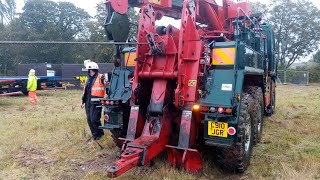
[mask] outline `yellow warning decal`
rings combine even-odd
[[[75,79],[80,80],[81,83],[85,83],[85,82],[87,78],[87,76],[76,76]]]
[[[197,83],[197,80],[189,80],[188,82],[188,86],[191,87],[195,87]]]
[[[127,52],[129,53],[125,53],[125,61],[124,61],[127,65],[128,66],[135,66],[136,62],[135,63],[136,56],[136,52],[129,52],[131,53]]]
[[[161,4],[161,0],[149,0],[149,3],[159,4],[160,5]]]
[[[217,48],[212,50],[212,65],[234,65],[235,55],[236,49],[234,48]]]

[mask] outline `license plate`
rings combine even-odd
[[[227,138],[228,136],[228,123],[220,122],[209,121],[208,124],[208,135],[211,136],[222,137]]]
[[[3,85],[2,88],[4,89],[8,89],[9,87],[9,85]]]

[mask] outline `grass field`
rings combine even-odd
[[[0,97],[0,179],[107,179],[105,171],[107,164],[115,160],[115,153],[117,149],[108,133],[100,142],[105,149],[100,149],[96,142],[85,143],[89,136],[84,110],[80,109],[81,91],[62,91],[55,91],[39,92],[40,103],[35,106],[29,106],[27,97]],[[293,86],[289,85],[277,87],[277,111],[275,115],[266,119],[263,139],[261,144],[257,145],[254,149],[251,165],[247,172],[240,175],[226,173],[214,166],[212,162],[205,160],[204,173],[197,176],[173,169],[163,159],[157,159],[153,167],[135,168],[123,175],[119,179],[208,179],[320,179],[320,86]]]

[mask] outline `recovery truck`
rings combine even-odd
[[[132,94],[128,93],[126,100],[130,100],[130,110],[127,128],[125,137],[120,137],[121,147],[121,154],[118,160],[108,166],[107,172],[109,177],[116,177],[136,166],[148,166],[155,157],[166,150],[168,157],[168,162],[174,167],[178,167],[196,173],[202,170],[203,164],[204,147],[215,150],[216,162],[224,168],[237,172],[243,172],[248,168],[254,144],[259,143],[262,136],[264,115],[272,115],[275,111],[275,93],[277,70],[277,63],[275,59],[275,40],[273,31],[271,26],[265,23],[261,23],[262,14],[251,14],[249,2],[233,2],[229,0],[223,0],[222,6],[212,0],[107,0],[106,4],[108,12],[107,20],[111,22],[113,17],[121,17],[123,20],[108,28],[109,35],[119,36],[119,24],[127,22],[125,14],[129,7],[140,7],[140,19],[138,29],[135,64],[132,86]],[[156,26],[156,21],[161,20],[165,15],[182,21],[179,29],[173,26]],[[121,112],[115,112],[112,116],[122,116]],[[110,99],[105,99],[103,103],[111,103]],[[123,88],[129,87],[125,81]]]

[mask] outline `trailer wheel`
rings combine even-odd
[[[250,86],[245,89],[245,92],[251,95],[253,99],[254,107],[253,105],[254,112],[253,116],[254,124],[254,133],[253,144],[255,145],[261,141],[263,129],[264,121],[264,108],[263,93],[261,88],[257,86]]]
[[[231,171],[241,173],[245,171],[249,165],[252,153],[253,145],[254,125],[253,118],[254,110],[253,108],[254,104],[253,99],[251,95],[244,92],[242,96],[241,103],[240,114],[238,119],[237,142],[233,147],[229,148],[220,148],[218,152],[217,158],[217,164],[223,168]]]
[[[22,91],[22,92],[24,95],[28,95],[28,93],[27,89],[23,88]]]

